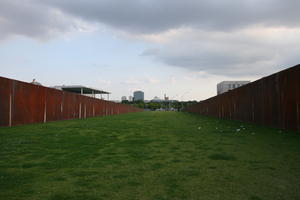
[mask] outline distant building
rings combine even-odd
[[[151,101],[151,102],[162,103],[170,103],[179,102],[177,100],[173,100],[169,99],[170,98],[165,96],[164,99],[160,99],[159,97],[155,96]]]
[[[164,94],[164,99],[165,101],[169,101],[169,97],[166,96],[166,94]]]
[[[164,100],[159,98],[160,97],[155,96],[151,101],[152,102],[164,102]]]
[[[133,94],[133,100],[136,101],[144,101],[144,92],[140,91],[135,91]]]
[[[128,99],[128,101],[132,102],[133,100],[133,96],[129,96]]]
[[[239,87],[247,84],[251,82],[249,81],[224,81],[217,84],[217,93],[218,95],[228,91],[231,90],[232,90]]]
[[[101,99],[103,99],[102,96],[102,94],[107,94],[107,100],[109,100],[109,94],[111,93],[104,91],[100,90],[88,87],[87,87],[80,85],[71,85],[69,86],[64,85],[60,86],[54,86],[53,88],[60,90],[66,91],[83,95],[96,98],[96,94],[100,94],[101,95]]]
[[[127,97],[126,96],[122,96],[121,99],[121,101],[126,101],[127,99]]]

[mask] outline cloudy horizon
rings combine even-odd
[[[300,15],[298,11],[300,2],[295,0],[282,1],[278,0],[247,0],[243,1],[227,0],[222,1],[212,0],[166,0],[162,1],[154,0],[132,0],[128,1],[106,0],[26,0],[22,1],[10,0],[0,0],[0,76],[17,79],[28,82],[35,78],[45,86],[62,85],[84,85],[110,91],[113,99],[120,100],[121,96],[130,96],[134,90],[144,90],[146,99],[151,99],[155,96],[163,97],[165,93],[171,98],[182,100],[202,100],[216,95],[216,84],[224,80],[255,80],[295,65],[299,64],[300,40]]]

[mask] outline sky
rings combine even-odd
[[[161,98],[166,94],[172,99],[183,100],[203,100],[216,95],[216,84],[225,80],[248,80],[253,81],[287,68],[299,64],[300,42],[300,0],[294,0],[186,0],[42,0],[0,0],[0,76],[30,82],[34,78],[44,86],[67,85],[83,85],[100,89],[111,92],[111,99],[120,100],[122,96],[129,96],[136,90],[142,90],[145,94],[145,98],[150,100],[157,96]]]

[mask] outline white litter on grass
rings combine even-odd
[[[242,129],[236,129],[236,132],[238,132]]]
[[[202,128],[199,126],[198,129],[199,130]]]

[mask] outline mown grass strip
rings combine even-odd
[[[0,199],[86,199],[224,199],[300,199],[300,137],[298,133],[233,121],[223,120],[186,113],[170,112],[145,112],[80,120],[63,121],[6,128],[0,128]]]

